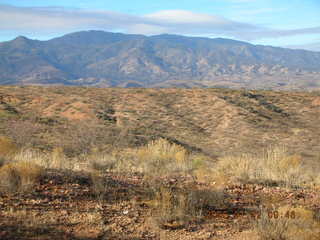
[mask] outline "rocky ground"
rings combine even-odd
[[[16,183],[9,179],[20,180],[23,188],[16,191],[0,191],[0,239],[187,239],[204,239],[319,240],[320,232],[319,155],[320,151],[319,139],[320,92],[284,92],[219,89],[109,89],[65,87],[6,86],[0,88],[0,187]],[[192,175],[165,176],[174,172],[173,168],[186,164],[185,158],[192,163]],[[97,175],[92,169],[85,172],[79,163],[99,165]],[[41,170],[23,163],[28,159],[45,168]],[[268,155],[270,149],[286,149]],[[159,144],[151,145],[154,139],[160,139]],[[212,175],[215,170],[225,176]],[[162,152],[170,150],[164,158]],[[162,166],[158,159],[165,159]]]
[[[216,208],[208,206],[204,209],[202,217],[196,221],[177,227],[174,223],[161,226],[155,222],[155,211],[154,207],[147,198],[148,184],[139,174],[117,174],[106,173],[102,176],[106,181],[106,190],[103,195],[97,196],[92,180],[87,174],[58,171],[46,171],[39,184],[38,183],[33,189],[23,193],[8,194],[0,193],[0,239],[23,239],[171,239],[245,239],[246,235],[252,238],[254,224],[261,220],[261,212],[277,211],[276,207],[281,205],[302,206],[319,213],[320,209],[320,200],[319,189],[290,189],[252,184],[234,184],[218,188],[224,195],[224,207]],[[201,189],[210,189],[214,191],[218,189],[213,185],[190,181],[186,179],[173,178],[175,179],[163,179],[165,186],[172,186],[179,183],[190,189],[195,186]],[[297,212],[293,218],[301,218]],[[278,218],[289,218],[291,217],[282,215]],[[270,218],[274,217],[271,213]]]

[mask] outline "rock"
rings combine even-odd
[[[126,215],[130,212],[127,210],[126,210],[122,212],[124,213],[122,214]]]

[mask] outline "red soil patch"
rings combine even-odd
[[[311,105],[314,106],[320,106],[320,97],[316,97],[312,102]]]
[[[94,115],[88,104],[83,103],[81,102],[77,102],[66,105],[63,100],[63,99],[51,105],[45,109],[44,108],[43,114],[48,117],[56,115],[59,115],[68,119],[69,120],[83,120],[92,118]]]

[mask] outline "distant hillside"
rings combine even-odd
[[[168,34],[148,37],[141,35],[131,35],[98,31],[84,31],[70,34],[47,41],[30,40],[24,37],[19,37],[11,41],[0,43],[0,84],[48,84],[81,85],[105,87],[110,86],[135,87],[215,87],[281,89],[291,90],[320,88],[320,53],[302,50],[294,50],[267,46],[253,45],[249,43],[219,38],[214,39],[189,37]]]
[[[256,153],[271,146],[285,146],[293,153],[302,154],[303,158],[316,161],[319,166],[320,154],[320,132],[319,128],[320,110],[320,92],[289,92],[255,91],[220,89],[148,89],[94,88],[77,87],[1,86],[0,91],[0,135],[7,135],[24,145],[32,144],[36,147],[46,148],[61,146],[66,149],[79,148],[88,148],[92,144],[104,146],[113,145],[120,148],[125,147],[135,147],[146,143],[153,139],[163,137],[180,144],[191,150],[197,150],[212,156],[235,155],[243,153]]]

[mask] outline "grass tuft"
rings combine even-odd
[[[96,152],[89,155],[88,155],[86,160],[89,162],[91,169],[98,171],[103,171],[101,172],[109,171],[115,168],[117,164],[117,159],[114,155],[105,153],[100,153]]]
[[[31,189],[38,180],[44,170],[38,165],[33,163],[27,162],[13,162],[5,165],[0,168],[0,186],[1,190],[8,192],[27,191]]]
[[[141,168],[144,173],[151,176],[171,176],[171,175],[184,173],[185,174],[192,170],[192,163],[190,160],[189,155],[186,149],[178,145],[161,138],[155,141],[152,141],[145,146],[139,148],[137,151],[138,164]]]
[[[275,184],[289,187],[298,186],[307,182],[311,178],[306,173],[303,165],[301,156],[297,155],[290,155],[284,147],[269,148],[262,155],[253,155],[245,154],[238,156],[229,156],[220,158],[215,168],[215,174],[217,178],[222,176],[232,181],[246,181],[270,184]]]
[[[207,209],[212,208],[218,208],[225,205],[225,201],[226,197],[224,193],[219,191],[213,191],[206,189],[187,189],[172,187],[162,186],[155,192],[154,199],[150,202],[154,209],[153,213],[153,217],[157,225],[162,228],[175,229],[186,227],[189,223],[202,221]]]
[[[17,146],[15,145],[11,139],[4,136],[0,136],[0,157],[4,158],[10,156],[11,156],[17,152],[18,150]]]

